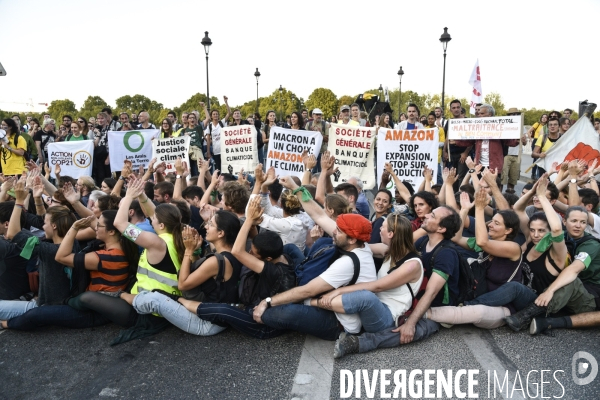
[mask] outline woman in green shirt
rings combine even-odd
[[[87,136],[82,134],[81,128],[80,125],[76,122],[72,122],[71,125],[71,133],[67,135],[65,141],[73,141],[88,140]]]

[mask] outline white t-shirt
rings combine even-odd
[[[406,284],[399,287],[380,292],[376,294],[380,301],[387,306],[396,324],[399,316],[403,315],[412,305],[412,297]],[[405,261],[418,261],[421,267],[421,275],[416,283],[409,283],[414,295],[416,295],[421,285],[423,279],[424,273],[422,262],[420,258],[416,257]],[[388,275],[388,272],[390,268],[390,259],[389,259],[383,263],[377,275],[379,280]]]
[[[594,225],[593,227],[589,224],[587,224],[585,231],[586,232],[591,234],[595,237],[599,239],[600,239],[600,216],[599,216],[595,214],[591,213],[592,216],[594,221]]]
[[[354,265],[349,256],[342,256],[337,260],[324,272],[319,276],[330,285],[336,289],[349,283],[354,275]],[[377,279],[375,267],[373,258],[373,254],[369,246],[366,245],[362,248],[358,248],[351,251],[358,256],[360,264],[360,272],[356,283],[371,282]],[[353,334],[359,333],[362,325],[358,314],[346,314],[336,313],[337,318],[347,332]]]
[[[485,167],[489,167],[489,158],[490,160],[489,153],[490,148],[489,145],[489,140],[482,140],[481,147],[480,161],[479,161],[481,165]]]
[[[216,155],[220,155],[221,153],[220,131],[221,127],[219,123],[214,126],[210,120],[205,131],[205,135],[210,134],[212,135],[212,154]],[[225,119],[222,119],[221,122],[225,128],[227,127],[227,123]]]

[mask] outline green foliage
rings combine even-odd
[[[502,101],[500,93],[492,92],[485,96],[484,97],[484,103],[489,104],[493,106],[497,115],[506,115],[505,105]]]
[[[135,96],[126,95],[116,99],[116,108],[113,112],[113,115],[117,114],[120,112],[126,112],[130,115],[133,113],[139,114],[139,111],[144,110],[148,112],[150,116],[150,121],[157,122],[160,118],[161,113],[164,108],[162,104],[150,99],[147,97],[139,94],[133,95]]]
[[[73,119],[77,119],[77,110],[73,101],[67,99],[63,100],[53,100],[48,108],[48,112],[52,118],[56,120],[59,126],[61,121],[63,116],[67,114],[71,116]],[[26,119],[21,119],[22,121],[26,121]]]
[[[86,118],[86,120],[93,116],[96,117],[97,115],[103,108],[109,106],[101,97],[97,96],[89,96],[84,102],[79,112],[80,116]]]
[[[339,105],[335,115],[337,116],[338,115],[340,110],[339,109],[342,105],[346,105],[350,106],[353,103],[357,96],[343,95],[338,100],[338,105]]]
[[[205,115],[204,111],[200,106],[199,102],[207,103],[207,99],[206,94],[196,93],[180,106],[173,109],[178,114],[178,120],[181,121],[180,115],[185,112],[190,112],[196,110],[200,112],[200,119],[203,120],[205,119]],[[211,100],[210,105],[212,110],[218,110],[220,114],[221,118],[225,117],[227,111],[225,105],[220,105],[219,101],[217,97],[211,96]]]
[[[338,100],[336,96],[330,89],[322,88],[317,88],[310,94],[306,102],[306,107],[309,111],[315,108],[320,108],[323,112],[323,118],[329,118],[333,115],[337,115],[339,108],[338,104]]]
[[[304,107],[304,100],[295,95],[294,93],[284,88],[281,93],[277,88],[272,94],[267,97],[260,99],[259,111],[260,115],[264,118],[269,110],[273,110],[276,112],[277,120],[279,121],[294,111],[298,111]]]

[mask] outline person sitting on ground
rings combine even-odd
[[[178,287],[182,292],[195,290],[202,294],[203,300],[199,301],[185,298],[157,289],[152,292],[144,291],[136,295],[123,292],[120,297],[130,303],[139,314],[157,313],[185,332],[201,336],[210,336],[218,333],[226,329],[226,324],[211,323],[198,317],[197,312],[199,306],[203,303],[235,303],[239,302],[238,287],[242,265],[230,252],[240,230],[240,221],[236,215],[230,212],[221,210],[215,213],[206,226],[206,241],[210,242],[215,248],[215,254],[219,254],[225,259],[222,271],[217,257],[205,257],[195,262],[192,271],[192,261],[195,251],[201,247],[203,239],[198,234],[196,230],[188,226],[184,227],[183,236],[185,252],[178,278]]]
[[[414,246],[410,221],[404,217],[397,214],[391,214],[386,217],[380,229],[381,241],[389,247],[389,253],[385,256],[384,263],[378,272],[376,281],[361,283],[336,289],[311,302],[311,306],[316,306],[344,314],[358,314],[360,318],[363,328],[366,332],[378,332],[391,327],[396,327],[406,311],[412,306],[414,296],[410,294],[418,293],[424,274],[422,262]]]
[[[115,219],[114,225],[124,237],[145,249],[140,258],[136,276],[137,281],[131,290],[131,294],[158,289],[168,293],[181,294],[178,288],[178,275],[185,252],[182,236],[181,214],[176,206],[169,204],[162,204],[155,206],[144,193],[144,181],[131,178],[126,194],[121,203]],[[170,325],[166,320],[150,315],[141,317],[132,306],[122,299],[106,296],[93,292],[86,292],[80,296],[80,307],[96,311],[118,325],[132,329],[122,336],[119,340],[128,340],[161,331]],[[155,234],[143,230],[129,222],[128,217],[129,205],[137,197],[146,215],[151,219]],[[143,326],[147,327],[142,331],[138,330]]]
[[[361,330],[360,318],[356,315],[337,314],[309,305],[310,299],[330,290],[349,284],[353,279],[355,272],[354,263],[349,255],[344,255],[332,263],[327,270],[306,284],[262,301],[254,310],[254,319],[274,328],[292,330],[304,333],[309,333],[326,340],[335,340],[340,334],[340,323],[347,332],[355,334]],[[335,245],[345,252],[351,252],[359,259],[360,271],[355,283],[375,281],[376,277],[372,248],[366,243],[370,239],[371,225],[364,217],[356,214],[341,214],[335,222],[329,218],[323,209],[306,193],[306,189],[298,186],[290,176],[279,179],[283,186],[293,191],[302,202],[303,208],[320,227],[332,237]],[[374,253],[383,258],[388,247],[381,244],[379,250]],[[292,304],[303,300],[306,304]]]

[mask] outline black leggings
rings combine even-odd
[[[103,316],[90,310],[80,310],[74,309],[66,305],[47,305],[34,308],[22,315],[11,319],[6,322],[9,329],[22,330],[32,330],[46,326],[57,326],[78,329],[94,327],[104,325],[110,321]]]
[[[100,293],[92,292],[86,292],[68,302],[70,306],[78,310],[91,310],[96,312],[116,324],[128,329],[137,323],[138,314],[130,304],[120,298],[112,297]]]

